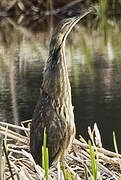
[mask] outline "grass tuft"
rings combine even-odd
[[[93,180],[97,180],[98,170],[98,163],[96,158],[95,160],[96,155],[94,151],[94,149],[92,145],[91,144],[90,140],[88,141],[89,149],[89,150],[91,161],[92,174],[92,178]]]
[[[49,157],[47,145],[47,140],[46,127],[44,130],[43,146],[42,147],[42,166],[45,171],[45,179],[48,180],[49,180],[49,174],[48,176],[49,168]]]

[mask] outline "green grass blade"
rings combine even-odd
[[[92,145],[91,144],[90,139],[88,143],[89,145],[89,149],[91,161],[92,173],[93,179],[96,180],[97,180],[97,175],[98,169],[97,160],[95,158],[95,153]]]
[[[119,156],[118,148],[116,138],[115,132],[113,130],[113,140],[115,151],[116,152],[119,163],[120,169],[121,171],[121,160]],[[121,177],[121,174],[120,175]]]
[[[49,180],[49,175],[48,177],[49,169],[49,155],[47,145],[47,140],[46,127],[44,130],[43,146],[42,147],[42,166],[45,171],[45,179],[48,180]]]

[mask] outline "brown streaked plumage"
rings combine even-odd
[[[67,152],[72,143],[75,136],[75,127],[73,109],[71,97],[71,90],[66,63],[65,54],[65,41],[67,37],[71,30],[78,21],[85,16],[91,12],[88,11],[82,15],[78,17],[74,17],[63,20],[57,27],[53,35],[51,40],[49,53],[49,57],[46,64],[44,72],[44,76],[41,91],[40,98],[36,106],[33,117],[32,122],[30,133],[30,149],[33,156],[37,164],[41,164],[41,152],[43,141],[43,137],[44,129],[46,126],[47,134],[47,146],[49,150],[49,157],[50,165],[54,161],[62,158]]]

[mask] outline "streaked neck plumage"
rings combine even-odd
[[[83,15],[76,17],[65,19],[58,25],[52,37],[52,39],[50,43],[49,57],[46,64],[44,72],[44,77],[42,87],[43,90],[51,96],[55,98],[58,97],[66,97],[71,98],[71,90],[70,85],[67,68],[65,54],[65,42],[68,35],[77,22],[89,13],[90,11],[85,12],[87,13],[83,13]]]

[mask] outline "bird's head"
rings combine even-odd
[[[91,12],[92,12],[91,8],[90,10],[86,10],[86,11],[81,13],[80,15],[69,18],[62,20],[58,26],[57,27],[54,33],[53,34],[50,45],[50,51],[55,48],[59,46],[63,45],[68,35],[77,22]]]
[[[79,21],[80,17],[72,17],[74,18],[70,18],[62,20],[61,22],[57,27],[52,37],[50,45],[50,50],[62,45],[63,45],[68,35],[76,23]]]

